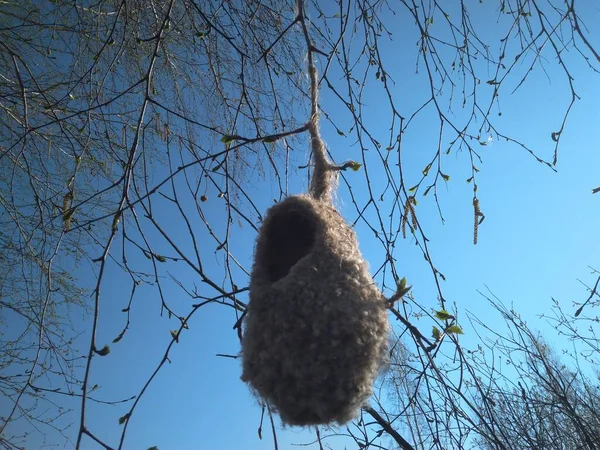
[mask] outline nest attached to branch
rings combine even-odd
[[[375,285],[359,250],[355,233],[330,203],[307,196],[292,196],[269,208],[256,243],[254,263],[250,283],[250,297],[242,343],[243,371],[242,377],[268,405],[279,413],[283,422],[292,425],[328,424],[334,422],[341,424],[353,419],[372,394],[372,387],[387,350],[389,326],[384,296]]]

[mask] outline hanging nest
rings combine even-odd
[[[328,424],[334,422],[341,424],[353,419],[372,394],[372,387],[386,353],[389,327],[384,296],[374,284],[359,250],[355,233],[329,203],[306,196],[292,196],[269,208],[256,243],[255,258],[250,283],[250,297],[242,343],[243,371],[242,377],[271,408],[279,413],[283,422],[292,425]]]

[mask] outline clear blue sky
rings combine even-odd
[[[489,289],[504,302],[513,305],[534,327],[551,334],[552,329],[536,317],[549,309],[551,295],[568,309],[588,296],[577,278],[590,282],[588,265],[599,267],[600,194],[592,195],[590,190],[600,185],[600,153],[595,135],[599,121],[600,78],[571,55],[577,92],[582,98],[574,107],[562,137],[556,174],[513,144],[495,139],[489,145],[479,148],[484,164],[478,164],[478,196],[486,219],[479,229],[479,245],[473,246],[472,186],[464,181],[470,177],[468,152],[454,152],[443,158],[443,171],[452,178],[437,191],[445,221],[442,225],[431,193],[425,199],[419,190],[417,214],[428,238],[435,265],[446,277],[444,292],[466,333],[460,340],[468,347],[476,342],[465,315],[469,311],[492,324],[503,325],[477,290]],[[241,347],[232,327],[236,320],[233,309],[213,303],[198,310],[170,355],[171,362],[162,369],[131,418],[125,448],[144,449],[155,445],[162,449],[273,449],[270,425],[265,416],[262,441],[256,436],[262,410],[240,379],[240,360],[214,356],[218,353],[236,355]],[[133,303],[131,328],[120,343],[111,345],[111,355],[94,360],[91,384],[99,384],[98,398],[117,400],[136,394],[161,359],[178,321],[159,319],[160,303],[155,287],[142,284]],[[523,87],[510,97],[508,88],[501,98],[502,116],[498,120],[504,131],[532,146],[543,159],[551,160],[554,147],[550,132],[557,130],[569,97],[568,86],[554,61],[544,61],[545,70],[535,69]],[[389,24],[397,34],[393,43],[383,45],[389,70],[396,83],[393,87],[401,114],[408,115],[429,96],[423,70],[415,75],[416,39],[410,18],[390,17]],[[403,169],[408,187],[416,184],[437,146],[438,124],[434,110],[425,110],[403,136]],[[125,325],[124,309],[130,294],[130,280],[111,265],[105,279],[98,343],[111,343]],[[433,309],[439,308],[430,270],[410,235],[398,241],[396,270],[408,279],[418,302]],[[162,270],[164,296],[174,308],[185,315],[194,301],[167,278],[172,274],[189,287],[197,286],[200,292],[209,292],[183,263],[168,262]],[[121,429],[117,421],[129,408],[120,406],[94,405],[88,412],[90,428],[108,443],[116,443]],[[368,87],[367,126],[377,139],[385,142],[389,133],[389,115],[381,105],[381,89]],[[324,119],[322,133],[336,162],[362,158],[353,136],[342,138]],[[224,271],[222,254],[213,255],[214,243],[196,216],[195,230],[207,272],[216,276]],[[245,268],[250,269],[255,232],[248,226],[234,223],[235,231],[230,246]],[[384,260],[383,248],[361,220],[356,227],[362,251],[374,271]],[[247,188],[262,212],[279,194],[267,169],[264,181],[255,176]],[[154,213],[185,249],[191,245],[185,225],[165,202]],[[496,16],[490,6],[473,3],[473,21],[481,24],[482,39],[494,38]],[[277,437],[281,449],[314,441],[314,431],[279,427]],[[366,152],[368,172],[377,199],[384,187],[385,175],[376,151]],[[320,101],[329,115],[342,117],[337,124],[346,133],[350,125],[334,95],[324,87]],[[211,222],[224,221],[224,202],[209,188],[207,202],[201,205]],[[365,202],[365,170],[344,173],[361,205]],[[351,223],[358,217],[342,181],[335,203]],[[307,171],[301,170],[291,178],[290,193],[304,192],[307,184]],[[600,22],[599,6],[580,1],[589,26]],[[293,156],[295,166],[306,164],[308,148]],[[340,437],[328,441],[333,449],[349,442]],[[70,431],[75,437],[78,417],[69,415],[65,423],[73,421]],[[80,275],[93,280],[92,268],[80,267]],[[89,337],[85,332],[77,342],[85,350]],[[383,214],[390,213],[389,198],[380,204]],[[175,256],[166,244],[155,252]],[[40,438],[32,436],[29,448],[39,448]],[[140,252],[138,262],[132,254],[132,264],[146,264]],[[459,121],[462,113],[457,107],[453,113]],[[433,325],[423,320],[424,333]],[[562,343],[557,337],[550,335],[550,342]],[[78,401],[65,404],[77,409]],[[598,33],[591,35],[599,43]]]

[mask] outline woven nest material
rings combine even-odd
[[[250,284],[250,298],[242,343],[243,371],[242,377],[268,405],[279,413],[283,422],[292,425],[328,424],[334,422],[341,424],[353,419],[372,394],[372,386],[386,353],[389,329],[384,296],[374,284],[359,250],[355,233],[331,205],[306,196],[292,196],[268,210],[257,240]]]

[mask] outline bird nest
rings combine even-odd
[[[386,353],[389,327],[384,296],[375,285],[359,250],[356,235],[336,210],[327,202],[319,201],[307,196],[293,196],[272,207],[267,213],[256,243],[255,258],[250,281],[250,299],[246,316],[242,344],[243,372],[242,377],[268,405],[279,413],[283,422],[292,425],[306,425],[336,423],[342,424],[352,419],[371,396],[373,384]]]

